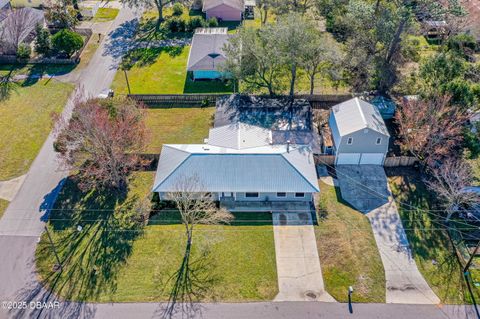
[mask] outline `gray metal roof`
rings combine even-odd
[[[335,120],[338,131],[341,137],[366,128],[374,130],[387,136],[390,136],[384,121],[380,113],[376,107],[369,103],[358,98],[355,98],[336,105],[332,109],[332,114]]]
[[[241,123],[236,123],[210,129],[208,141],[209,145],[238,149],[242,149],[263,146],[270,145],[272,141],[272,135],[270,130],[257,126]]]
[[[179,180],[187,176],[195,176],[199,182],[199,191],[208,192],[303,192],[307,193],[319,191],[313,156],[309,147],[290,147],[287,153],[287,146],[270,146],[241,150],[205,145],[164,145],[160,157],[153,192],[168,192],[175,191]]]
[[[226,33],[226,28],[205,28],[207,29],[202,29],[195,33],[193,37],[188,59],[187,68],[188,71],[206,70],[213,71],[218,70],[218,66],[222,64],[226,59],[223,49],[231,35]],[[209,32],[204,31],[209,29]]]
[[[0,0],[0,10],[5,8],[6,6],[7,8],[6,7],[7,10],[10,6],[9,7],[10,0]],[[8,7],[7,6],[8,4]]]
[[[245,7],[244,1],[242,0],[203,0],[203,4],[202,11],[204,12],[213,8],[215,8],[221,5],[225,5],[229,7],[237,9],[243,12]]]

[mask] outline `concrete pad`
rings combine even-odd
[[[274,234],[275,242],[277,271],[279,288],[279,293],[273,301],[315,301],[336,302],[325,290],[316,243],[313,225],[311,218],[305,219],[304,215],[300,216],[296,213],[273,213]]]
[[[0,181],[0,198],[8,201],[12,201],[16,195],[23,184],[24,181],[26,177],[26,173],[25,175],[20,176],[7,181]]]

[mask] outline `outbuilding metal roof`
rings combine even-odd
[[[368,128],[376,131],[387,136],[390,136],[384,121],[380,113],[376,107],[369,103],[358,98],[352,99],[336,105],[332,108],[332,112],[340,136],[344,136],[360,130]]]
[[[231,35],[227,33],[227,28],[204,28],[197,30],[193,37],[187,65],[187,71],[194,71],[203,70],[212,71],[217,71],[219,66],[227,59],[223,50],[223,49]]]
[[[232,8],[237,9],[243,12],[245,7],[244,1],[242,0],[203,0],[203,6],[202,11],[204,12],[213,8],[215,8],[221,5],[225,5]]]
[[[193,175],[198,181],[198,191],[207,192],[301,192],[309,193],[319,191],[313,156],[309,147],[289,147],[287,152],[287,145],[277,146],[267,146],[240,150],[236,149],[197,144],[195,145],[164,145],[160,157],[153,192],[168,192],[175,191],[180,179]]]

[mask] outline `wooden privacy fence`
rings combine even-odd
[[[396,167],[409,166],[413,166],[417,160],[415,157],[407,156],[398,156],[394,157],[386,157],[384,164],[385,167]],[[333,155],[315,155],[315,164],[318,165],[326,165],[331,166],[335,164],[335,156]]]
[[[169,107],[194,107],[210,105],[214,105],[219,97],[229,96],[227,94],[129,94],[128,97],[142,102],[148,106]],[[310,102],[313,109],[329,109],[334,105],[340,103],[353,97],[351,94],[345,94],[343,95],[296,95],[294,99],[305,99]],[[256,96],[266,98],[270,98],[270,96],[260,95],[254,95]],[[286,96],[276,96],[273,98],[286,98]]]
[[[413,166],[417,161],[418,160],[414,157],[410,156],[397,156],[393,157],[386,157],[384,164],[385,167],[390,167],[409,166]]]

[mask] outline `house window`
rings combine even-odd
[[[381,144],[382,138],[378,137],[376,140],[376,144],[379,145]]]
[[[248,198],[257,198],[259,197],[259,193],[257,192],[247,192],[246,194],[245,192],[245,197]]]
[[[286,192],[277,192],[277,197],[281,198],[285,198],[286,196]]]
[[[305,197],[305,193],[301,193],[297,192],[299,193],[295,193],[295,197],[297,198],[301,198]]]
[[[351,137],[350,136],[347,140],[347,144],[350,145],[353,143],[353,138]]]

